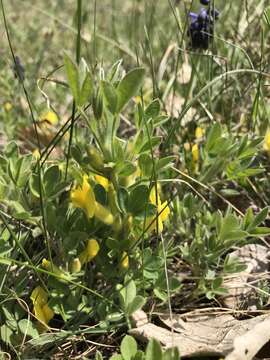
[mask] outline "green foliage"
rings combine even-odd
[[[80,63],[78,67],[66,53],[64,59],[65,69],[66,71],[68,83],[75,101],[77,106],[80,107],[84,106],[90,99],[91,97],[93,87],[91,75],[87,65],[83,58]]]
[[[178,348],[172,348],[165,351],[162,350],[161,346],[158,341],[154,339],[150,339],[150,340],[146,348],[145,352],[138,350],[137,344],[134,338],[128,335],[126,335],[123,339],[120,346],[121,354],[115,354],[109,359],[114,360],[180,360],[180,356]],[[99,360],[99,355],[96,356],[96,360]]]
[[[238,217],[229,209],[224,216],[218,211],[212,214],[205,209],[203,213],[199,211],[196,202],[187,196],[181,208],[182,218],[187,219],[185,229],[181,230],[187,232],[190,228],[190,219],[188,213],[192,216],[195,227],[192,231],[192,241],[180,246],[181,251],[184,258],[190,265],[194,276],[198,277],[198,291],[204,293],[209,298],[224,294],[225,290],[222,286],[223,279],[222,276],[227,273],[231,273],[241,271],[245,269],[245,265],[239,263],[237,259],[230,259],[229,256],[223,257],[235,246],[241,246],[260,234],[269,234],[270,230],[269,228],[259,226],[265,219],[268,212],[268,208],[264,209],[255,216],[250,207],[243,219]]]
[[[269,165],[270,147],[267,62],[269,58],[270,10],[254,0],[246,10],[238,1],[217,2],[215,6],[221,11],[221,20],[215,24],[212,48],[204,52],[192,52],[184,25],[188,26],[186,2],[160,2],[158,7],[155,3],[140,0],[120,2],[105,0],[89,10],[88,2],[76,1],[41,2],[37,7],[31,0],[16,7],[5,1],[3,12],[14,15],[16,22],[12,25],[7,15],[11,46],[25,69],[23,85],[12,73],[12,56],[0,58],[1,105],[0,113],[0,346],[11,351],[10,358],[53,357],[63,343],[92,335],[96,344],[131,327],[131,315],[139,309],[151,312],[178,301],[178,296],[194,300],[219,298],[225,295],[223,280],[226,275],[244,270],[245,264],[229,255],[235,247],[257,243],[269,235]],[[132,360],[179,359],[178,349],[163,350],[155,340],[150,340],[144,352],[131,336],[127,335],[120,346],[121,354],[113,355],[112,359]],[[42,115],[49,110],[59,120],[51,121]],[[76,54],[62,56],[62,50],[76,48]],[[267,295],[269,287],[261,281],[258,287]],[[8,55],[8,42],[3,41],[3,52]],[[97,350],[95,358],[101,360],[104,356]],[[197,10],[193,1],[190,11]],[[49,326],[59,330],[50,333]],[[262,306],[268,301],[261,296]],[[40,297],[32,297],[39,289]],[[179,272],[185,280],[181,284]]]

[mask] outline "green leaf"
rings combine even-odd
[[[123,355],[117,354],[113,355],[110,359],[111,360],[124,360],[122,356]]]
[[[132,336],[126,335],[122,340],[120,348],[122,356],[124,360],[132,360],[132,359],[135,355],[137,352],[137,344],[135,340]]]
[[[117,106],[117,94],[115,89],[112,84],[106,81],[101,81],[101,85],[102,91],[104,95],[106,101],[106,105],[110,112],[113,114],[116,112]]]
[[[232,242],[237,240],[238,241],[244,239],[249,235],[248,232],[240,230],[236,230],[234,231],[229,232],[226,234],[226,238],[222,241],[228,242]]]
[[[140,212],[144,210],[147,202],[148,202],[149,192],[149,188],[145,185],[139,185],[133,189],[130,194],[128,204],[128,209],[131,213],[135,215]]]
[[[47,169],[44,175],[43,180],[45,190],[45,194],[48,196],[52,194],[53,194],[55,187],[59,182],[61,177],[61,173],[58,166],[54,165]]]
[[[148,139],[146,143],[144,143],[139,152],[141,153],[147,151],[148,151],[154,148],[155,146],[160,144],[162,139],[161,136],[153,136],[149,142]]]
[[[125,286],[125,287],[120,290],[120,300],[123,310],[125,311],[127,310],[129,306],[133,301],[136,296],[136,286],[134,281],[132,280],[128,280],[126,285]],[[121,285],[120,285],[121,287],[123,286]]]
[[[80,92],[79,98],[79,102],[77,105],[81,107],[87,103],[88,101],[89,103],[92,94],[93,88],[93,84],[91,75],[89,71],[88,71],[85,76]]]
[[[128,315],[131,315],[136,311],[142,308],[142,307],[145,303],[145,298],[139,295],[137,295],[129,305],[127,311]]]
[[[221,125],[218,123],[217,123],[212,126],[208,135],[207,134],[207,139],[205,148],[206,152],[207,153],[212,150],[213,147],[217,140],[221,137],[222,131]]]
[[[157,340],[152,338],[149,342],[147,346],[146,351],[145,360],[162,360],[162,350],[161,346]]]
[[[24,319],[23,319],[19,321],[18,325],[20,332],[24,335],[31,336],[29,337],[34,338],[39,337],[39,333],[37,329],[33,326],[33,324],[30,320]]]
[[[136,170],[137,169],[136,165],[134,165],[131,161],[125,160],[127,161],[121,162],[122,163],[116,165],[116,172],[117,172],[119,176],[129,176],[133,174]]]
[[[154,119],[155,118],[159,115],[160,109],[160,103],[158,99],[155,99],[149,104],[145,111],[145,113],[146,119],[150,119],[150,118]]]
[[[11,206],[12,210],[12,214],[14,218],[21,220],[25,220],[30,218],[31,216],[31,214],[24,208],[22,204],[17,201],[9,201],[9,205]]]
[[[180,356],[179,349],[176,347],[168,349],[167,349],[163,355],[163,360],[180,360]]]
[[[75,144],[71,146],[71,155],[74,160],[79,164],[81,164],[83,160],[83,156],[80,146],[79,146],[76,144]]]
[[[145,359],[144,352],[140,350],[139,351],[138,350],[136,354],[133,359],[134,360],[144,360]]]
[[[223,282],[223,278],[221,277],[217,277],[217,279],[216,277],[212,283],[212,289],[215,290],[219,288],[222,284]]]
[[[127,190],[123,187],[121,187],[118,191],[117,195],[118,201],[119,206],[123,213],[126,213],[128,209],[129,199],[129,195]]]
[[[156,165],[156,171],[159,171],[173,165],[173,161],[175,160],[175,156],[168,156],[166,157],[165,157],[161,159],[159,159]]]
[[[268,227],[257,227],[248,233],[250,234],[248,235],[253,236],[265,236],[270,234],[270,228]]]
[[[152,173],[153,169],[153,163],[152,159],[150,155],[146,153],[142,154],[141,154],[138,161],[139,162],[139,166],[144,176],[150,177]]]
[[[125,76],[120,82],[117,88],[117,112],[120,112],[130,99],[137,94],[143,82],[145,71],[143,68],[135,68],[126,74]]]
[[[4,342],[11,345],[11,338],[13,334],[13,331],[6,325],[2,325],[0,328],[0,339]]]
[[[95,118],[98,120],[102,117],[103,111],[103,97],[100,91],[100,89],[98,89],[98,90],[94,96],[92,100],[92,105]]]
[[[101,353],[97,350],[95,356],[95,360],[103,360],[103,357]]]
[[[74,99],[77,105],[79,103],[80,91],[79,79],[78,68],[77,66],[66,53],[64,56],[64,64],[66,72],[68,83],[72,93]]]
[[[220,237],[220,241],[222,241],[222,242],[226,240],[230,232],[231,233],[233,231],[238,230],[238,223],[237,219],[234,215],[230,214],[229,214],[223,219],[219,237]]]
[[[250,224],[247,229],[248,232],[251,231],[263,222],[264,222],[268,214],[269,209],[267,208],[269,207],[266,207],[260,211],[254,218],[252,222]]]

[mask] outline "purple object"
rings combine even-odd
[[[189,13],[190,21],[189,27],[187,33],[190,38],[190,44],[193,49],[205,49],[205,50],[209,47],[209,43],[213,34],[214,25],[214,21],[218,19],[219,11],[209,6],[208,9],[204,8],[201,8],[198,14],[191,12]],[[201,0],[202,5],[209,5],[210,1]]]
[[[200,3],[203,5],[208,5],[210,2],[210,0],[200,0]]]

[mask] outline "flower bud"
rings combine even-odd
[[[115,190],[112,184],[110,184],[108,188],[108,200],[109,206],[113,215],[118,214],[120,210],[118,206],[117,195]]]
[[[81,253],[79,256],[79,260],[81,264],[82,265],[92,260],[98,253],[100,249],[99,244],[95,239],[89,239],[86,247]]]
[[[71,273],[77,273],[81,271],[81,266],[82,266],[81,262],[79,258],[74,258],[71,263]]]
[[[92,147],[87,148],[87,152],[90,165],[96,170],[100,172],[104,169],[104,162],[103,158],[100,153],[96,148],[91,146]]]
[[[120,268],[123,270],[127,270],[129,266],[129,258],[126,252],[124,251],[122,255],[121,261],[120,264]]]
[[[42,267],[48,271],[55,274],[56,275],[61,278],[65,278],[65,276],[64,272],[60,270],[57,266],[53,264],[45,258],[42,261]]]
[[[120,214],[118,214],[114,217],[114,221],[112,227],[115,232],[118,233],[121,231],[122,227],[122,219]]]

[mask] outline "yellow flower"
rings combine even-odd
[[[197,164],[199,160],[199,148],[198,144],[194,144],[192,147],[191,151],[192,153],[192,161],[195,166],[196,162]]]
[[[88,181],[88,175],[83,175],[83,181],[82,185],[75,188],[71,190],[71,195],[70,195],[73,206],[83,209],[88,217],[91,218],[95,216],[101,221],[108,225],[112,224],[114,220],[113,216],[110,211],[95,200],[95,196],[92,188]]]
[[[71,191],[71,198],[72,204],[76,207],[83,209],[88,217],[91,218],[94,216],[95,212],[95,196],[91,186],[88,181],[88,176],[84,174],[82,185],[77,187],[72,190]]]
[[[95,239],[89,239],[86,247],[81,253],[79,256],[79,260],[81,264],[82,265],[86,263],[91,261],[94,257],[95,258],[98,253],[100,249],[100,247],[98,243]]]
[[[110,211],[99,203],[97,202],[95,202],[95,216],[101,221],[108,225],[112,225],[114,220],[114,218]]]
[[[263,149],[270,154],[270,129],[268,129],[265,135],[263,146]]]
[[[38,321],[39,321],[47,325],[49,322],[54,316],[54,311],[49,307],[47,303],[46,304],[42,306],[38,304],[34,305],[34,314]]]
[[[42,323],[44,324],[42,325],[47,325],[54,315],[54,311],[49,307],[47,302],[48,300],[48,295],[44,289],[42,287],[38,286],[32,292],[30,297],[33,303],[34,314],[38,321]]]
[[[170,213],[170,209],[169,209],[167,201],[161,203],[159,193],[156,194],[156,190],[155,185],[151,190],[149,199],[152,204],[156,205],[158,217],[154,216],[150,218],[146,221],[146,226],[150,225],[148,231],[156,231],[157,229],[157,224],[158,226],[158,231],[160,234],[163,230],[163,223],[168,217]],[[155,221],[152,220],[156,219],[155,220]]]
[[[196,139],[201,139],[203,137],[204,133],[204,129],[203,129],[200,127],[196,127],[195,134]]]
[[[37,286],[32,292],[30,298],[32,301],[34,306],[36,304],[42,305],[44,305],[46,304],[48,299],[48,295],[46,291],[40,286]]]
[[[120,268],[124,270],[127,270],[129,266],[129,258],[126,252],[124,251],[122,255],[121,261],[120,264]]]
[[[57,125],[58,121],[58,117],[56,113],[50,110],[47,111],[42,113],[40,119],[40,121],[54,126]]]
[[[40,153],[41,152],[37,149],[36,149],[32,152],[32,156],[37,160],[39,160],[41,156]]]
[[[4,105],[4,109],[7,113],[8,112],[12,109],[12,104],[10,102],[6,102]]]
[[[107,178],[104,177],[99,175],[95,175],[95,179],[97,183],[101,185],[107,192],[109,187],[109,182]]]

